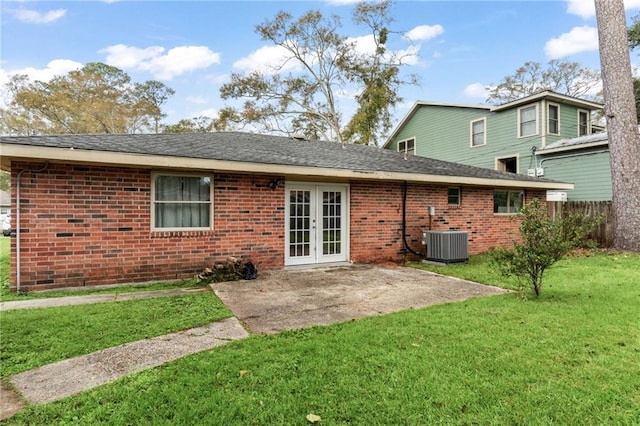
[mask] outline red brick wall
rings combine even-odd
[[[49,288],[139,282],[161,279],[187,278],[216,262],[224,262],[230,256],[253,261],[260,270],[282,266],[284,257],[284,225],[283,188],[273,190],[264,186],[273,178],[223,174],[216,174],[214,188],[214,230],[186,232],[151,232],[150,201],[151,171],[139,169],[57,165],[52,164],[42,173],[24,173],[21,179],[21,290],[25,291]],[[38,169],[40,164],[12,163],[12,197],[15,206],[17,172],[25,168]],[[11,263],[16,266],[15,241],[13,237]],[[12,287],[16,287],[16,268],[12,267]]]
[[[422,232],[429,229],[429,206],[435,206],[435,214],[431,219],[431,230],[460,230],[468,232],[469,237],[468,244],[469,254],[476,254],[486,251],[492,247],[510,245],[518,236],[519,221],[512,215],[493,215],[493,189],[462,187],[462,203],[458,206],[448,205],[447,186],[419,184],[407,184],[406,226],[407,244],[415,251],[423,253]],[[394,183],[358,182],[351,184],[351,259],[355,262],[388,261],[403,260],[402,217],[403,183]],[[545,192],[526,192],[527,202],[536,197],[542,198]]]
[[[68,287],[137,282],[190,277],[217,262],[224,262],[230,256],[254,262],[260,271],[284,266],[284,188],[271,189],[265,186],[274,177],[217,173],[214,180],[214,231],[151,232],[151,171],[143,169],[50,164],[44,172],[23,174],[21,181],[21,291]],[[414,250],[422,251],[421,232],[429,227],[428,206],[436,206],[436,212],[431,225],[434,230],[460,229],[469,232],[469,250],[472,255],[496,245],[509,244],[517,235],[518,222],[507,216],[493,215],[493,189],[462,188],[462,206],[447,206],[447,186],[409,184],[407,195],[407,241]],[[404,259],[402,236],[402,183],[357,182],[350,185],[350,257],[355,262],[400,261]],[[15,206],[17,172],[26,168],[38,169],[42,164],[14,163],[12,167],[12,198]],[[12,260],[11,287],[16,288],[16,240],[12,238]]]

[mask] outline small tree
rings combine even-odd
[[[554,220],[549,217],[546,206],[535,199],[521,208],[522,222],[519,230],[523,241],[514,243],[512,249],[498,248],[494,254],[494,260],[504,276],[515,276],[522,290],[530,286],[538,298],[542,287],[544,272],[572,249],[584,245],[586,237],[602,219],[601,217],[591,218],[582,214],[568,214]]]

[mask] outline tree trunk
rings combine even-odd
[[[640,140],[634,95],[623,0],[595,0],[605,105],[605,110],[611,162],[613,199],[614,247],[618,249],[640,251]]]

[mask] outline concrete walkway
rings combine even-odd
[[[31,404],[40,404],[52,402],[110,382],[127,375],[158,366],[182,357],[223,345],[230,341],[245,338],[249,335],[236,318],[232,317],[208,325],[157,337],[124,344],[86,355],[51,364],[10,377],[10,381],[25,399]]]
[[[38,404],[52,402],[110,382],[127,375],[164,364],[182,357],[223,345],[231,341],[246,338],[249,334],[234,316],[211,324],[153,338],[133,342],[47,365],[9,377],[8,382],[14,387],[11,389],[3,383],[0,387],[0,420],[7,419],[25,408],[25,403]],[[196,292],[209,292],[209,288],[189,290],[171,290],[161,291],[65,297],[6,302],[0,303],[0,310],[44,308],[78,304],[101,303],[105,302],[180,295]]]
[[[176,296],[190,294],[200,292],[206,292],[211,291],[207,288],[195,288],[193,289],[178,289],[138,292],[111,294],[96,294],[77,296],[68,296],[26,300],[22,301],[16,301],[0,302],[0,311],[4,311],[18,309],[27,309],[57,307],[71,305],[76,305],[100,303],[160,297],[167,296]]]

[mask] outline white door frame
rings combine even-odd
[[[348,261],[349,255],[349,184],[300,182],[285,182],[285,266]],[[329,200],[323,200],[324,192],[339,192],[341,196],[339,204],[334,204]],[[300,191],[297,202],[291,201],[291,191]],[[339,211],[334,210],[339,207]]]

